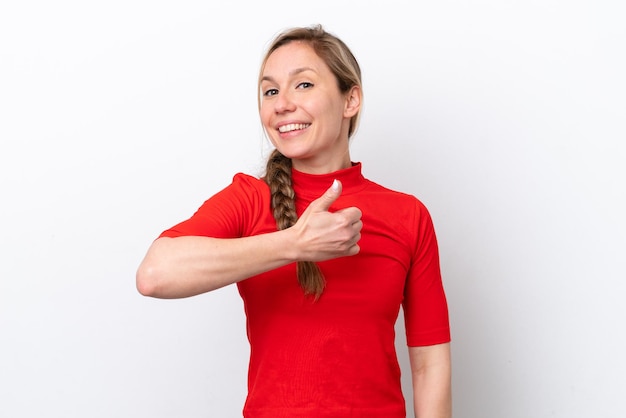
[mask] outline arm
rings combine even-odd
[[[294,226],[284,230],[250,237],[226,239],[194,236],[171,238],[162,237],[154,241],[138,269],[136,279],[138,291],[143,295],[161,298],[181,298],[208,292],[299,260],[306,261],[319,261],[359,253],[357,242],[360,238],[361,212],[355,208],[348,208],[332,213],[328,212],[329,207],[341,194],[341,184],[328,190],[324,195],[311,203]]]
[[[179,298],[191,296],[211,291],[294,261],[296,256],[289,235],[280,230],[280,232],[244,238],[224,239],[194,236],[186,236],[174,238],[163,237],[154,241],[148,251],[137,272],[137,289],[142,295],[163,298]]]
[[[416,418],[450,418],[452,406],[451,397],[451,374],[450,343],[419,347],[409,347],[409,355],[412,373],[414,410]]]

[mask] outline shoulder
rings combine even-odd
[[[385,223],[389,227],[401,234],[405,235],[408,241],[414,244],[420,240],[420,236],[431,233],[434,229],[433,220],[429,210],[422,200],[414,195],[409,193],[389,188],[367,179],[368,185],[360,199],[358,205],[364,213],[370,212],[375,219],[369,221]]]
[[[261,179],[252,175],[243,172],[239,172],[234,175],[232,179],[232,185],[238,185],[244,187],[260,189],[267,188],[267,184]]]
[[[247,203],[255,206],[265,204],[265,203],[269,197],[269,187],[262,179],[245,173],[239,172],[234,175],[230,184],[210,199],[211,201],[217,197],[225,204],[224,200],[232,200],[233,202]]]
[[[261,205],[266,201],[269,194],[269,187],[260,179],[245,173],[236,173],[232,178],[231,182],[212,195],[205,201],[200,209],[201,212],[208,208],[212,210],[224,210],[230,208],[232,209],[243,206],[256,206]]]
[[[367,186],[365,190],[368,198],[375,198],[377,202],[398,210],[408,210],[428,213],[428,210],[425,205],[420,199],[414,195],[409,193],[392,189],[384,186],[366,178]]]
[[[232,179],[231,183],[223,190],[229,193],[242,195],[242,197],[251,197],[254,195],[258,195],[262,196],[269,193],[269,186],[261,179],[252,175],[240,172],[235,174]]]

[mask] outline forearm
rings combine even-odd
[[[452,417],[451,384],[451,372],[449,344],[443,344],[435,346],[410,348],[414,401],[415,418],[448,418]]]
[[[172,238],[160,238],[154,241],[138,269],[136,278],[138,291],[143,295],[161,298],[182,298],[208,292],[282,266],[296,260],[291,241],[291,234],[286,230],[251,237],[227,239],[191,236]]]

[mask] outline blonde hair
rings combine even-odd
[[[299,41],[308,44],[321,59],[327,64],[331,71],[335,75],[340,92],[347,93],[355,86],[362,87],[360,67],[356,59],[346,44],[334,35],[324,30],[320,24],[308,27],[294,28],[285,31],[278,35],[271,44],[265,55],[260,68],[258,84],[258,104],[260,109],[261,103],[260,85],[266,63],[271,54],[280,47],[294,41]],[[292,161],[275,149],[268,159],[264,180],[270,187],[273,215],[280,231],[294,225],[298,219],[295,206],[295,193],[292,186],[291,172],[292,168]],[[317,300],[321,295],[325,286],[325,280],[322,273],[316,263],[308,261],[297,261],[297,278],[306,295],[311,295]],[[348,134],[349,138],[353,135],[358,126],[360,111],[350,119]]]

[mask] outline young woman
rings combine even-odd
[[[191,218],[163,232],[152,244],[137,272],[137,288],[142,295],[163,298],[188,297],[236,283],[244,303],[251,350],[248,381],[249,393],[242,413],[249,418],[292,418],[355,417],[404,418],[406,413],[394,343],[394,327],[401,305],[404,311],[412,374],[416,417],[424,418],[451,416],[449,329],[447,306],[441,278],[436,238],[429,212],[417,198],[381,186],[363,177],[360,164],[350,161],[349,140],[357,127],[362,97],[360,67],[345,43],[319,26],[288,30],[277,37],[270,47],[261,66],[259,81],[259,112],[265,132],[276,149],[269,159],[263,179],[238,173],[229,186],[207,200]]]

